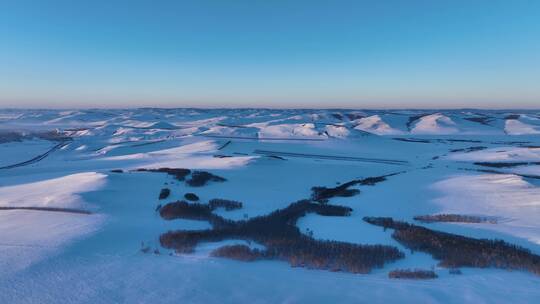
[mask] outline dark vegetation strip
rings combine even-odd
[[[192,170],[181,168],[169,168],[149,169],[141,168],[136,170],[136,171],[141,172],[154,172],[165,173],[172,176],[179,181],[184,181],[186,176],[190,174]]]
[[[184,196],[185,199],[191,201],[199,201],[199,197],[194,193],[186,193]]]
[[[395,137],[397,138],[392,138],[393,140],[406,142],[421,143],[431,143],[431,141],[426,139],[408,138],[403,138]]]
[[[266,259],[264,250],[260,250],[256,248],[251,248],[245,245],[227,245],[218,248],[214,250],[210,253],[210,256],[215,257],[223,257],[246,262],[250,262],[258,260]]]
[[[58,212],[71,213],[82,214],[86,214],[88,215],[93,213],[91,212],[86,210],[67,208],[46,207],[0,207],[0,210],[28,210],[39,211]]]
[[[189,204],[185,202],[177,202],[166,205],[160,211],[161,216],[166,219],[183,218],[191,219],[208,220],[214,229],[190,231],[170,231],[160,236],[160,242],[163,247],[175,250],[179,253],[192,253],[199,242],[216,242],[228,239],[239,239],[256,242],[265,246],[264,250],[252,249],[246,246],[226,246],[214,251],[212,255],[247,261],[260,259],[281,260],[286,261],[292,266],[357,273],[368,273],[374,268],[380,268],[386,263],[403,258],[404,254],[395,247],[382,245],[361,245],[335,241],[317,240],[302,234],[296,224],[297,220],[309,213],[314,213],[325,216],[349,216],[352,209],[347,207],[327,204],[320,204],[307,200],[291,203],[287,208],[277,210],[267,215],[255,217],[248,220],[236,221],[225,219],[213,213],[209,205],[199,204]]]
[[[487,147],[483,146],[472,146],[472,147],[457,149],[453,149],[449,151],[453,153],[460,152],[468,153],[472,152],[479,151],[487,149]]]
[[[0,130],[0,143],[15,142],[20,142],[24,140],[28,140],[32,139],[37,138],[45,140],[60,142],[66,141],[70,141],[72,139],[68,136],[67,136],[62,132],[57,130],[53,131],[34,132],[20,131]]]
[[[244,128],[248,129],[253,127],[250,127],[243,125],[223,124],[225,123],[217,123],[216,125],[218,126],[234,128]]]
[[[193,187],[201,187],[206,185],[209,181],[218,182],[222,182],[226,181],[226,179],[222,177],[213,174],[205,171],[193,171],[190,178],[186,180],[186,184]]]
[[[171,192],[169,188],[165,188],[161,189],[161,190],[159,194],[159,200],[161,200],[165,199],[169,197]]]
[[[138,147],[150,145],[159,143],[167,141],[166,139],[161,139],[159,140],[155,140],[142,143],[139,143],[131,145],[131,147]]]
[[[437,139],[437,141],[443,143],[448,142],[453,143],[451,142],[468,143],[482,143],[482,141],[481,140],[477,140],[461,139]]]
[[[0,144],[4,143],[13,142],[21,142],[23,138],[24,140],[24,136],[22,133],[13,131],[4,131],[0,130]]]
[[[208,204],[210,208],[210,209],[214,210],[218,208],[223,208],[228,211],[239,209],[241,209],[243,206],[242,202],[232,200],[222,199],[211,199]]]
[[[222,226],[226,224],[226,221],[222,218],[212,213],[215,210],[219,208],[223,208],[227,211],[230,211],[243,208],[243,204],[241,202],[237,201],[222,199],[211,199],[208,204],[200,203],[189,203],[185,201],[178,201],[166,204],[166,205],[159,209],[160,214],[163,219],[170,220],[179,218],[199,220],[207,220],[213,225],[218,226]]]
[[[402,165],[409,163],[406,161],[385,159],[367,158],[356,157],[328,155],[312,154],[296,153],[290,152],[270,151],[266,150],[258,150],[258,149],[254,151],[255,154],[259,154],[269,156],[273,155],[274,156],[308,158],[326,159],[335,160],[355,161],[366,162],[380,163],[387,164]]]
[[[440,266],[451,268],[467,267],[486,268],[491,267],[512,270],[519,270],[528,271],[540,276],[540,256],[533,253],[529,250],[525,248],[507,243],[501,240],[477,239],[449,233],[437,231],[384,217],[365,217],[363,221],[386,228],[394,229],[392,237],[404,246],[414,251],[419,251],[426,252],[432,255],[435,259],[440,260]]]
[[[392,279],[434,279],[438,278],[438,277],[434,271],[428,270],[423,270],[417,269],[413,270],[407,269],[397,269],[399,270],[394,270],[389,272],[388,276]]]
[[[389,177],[403,173],[404,172],[398,172],[386,175],[353,180],[332,188],[329,188],[321,186],[314,187],[310,190],[312,190],[311,200],[316,201],[322,203],[326,203],[330,199],[336,197],[351,197],[356,195],[360,193],[360,190],[356,189],[349,189],[349,187],[359,185],[368,186],[372,186],[384,181]]]
[[[473,223],[486,223],[495,224],[497,223],[497,219],[493,217],[479,216],[472,215],[450,214],[438,214],[434,215],[425,215],[415,216],[413,220],[419,221],[424,223],[445,222]]]
[[[200,187],[205,186],[209,182],[223,182],[227,180],[224,178],[205,171],[191,171],[190,169],[178,168],[165,168],[153,169],[139,168],[134,171],[141,172],[151,172],[166,173],[172,176],[179,181],[185,181],[186,184],[193,187]],[[189,176],[189,178],[185,178]]]
[[[540,165],[540,162],[474,162],[474,165],[487,167],[498,168],[510,168],[519,166],[536,165]]]
[[[491,144],[506,145],[524,145],[532,143],[529,141],[494,141],[496,142],[491,142]]]

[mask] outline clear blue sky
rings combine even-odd
[[[0,0],[0,107],[91,107],[180,106],[315,107],[444,107],[540,107],[540,1],[423,0],[323,1],[237,0],[155,1],[119,0],[56,1],[52,0]]]

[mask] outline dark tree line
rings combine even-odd
[[[540,256],[533,253],[529,250],[525,248],[507,243],[501,240],[477,239],[449,233],[437,231],[399,221],[395,221],[391,218],[375,217],[364,217],[366,222],[386,228],[390,228],[395,230],[392,237],[406,247],[414,251],[420,251],[429,253],[436,259],[441,261],[440,265],[448,268],[471,267],[483,268],[492,267],[505,269],[524,270],[540,275]]]
[[[508,168],[520,166],[531,165],[540,165],[540,162],[474,162],[475,165],[479,166],[495,168]]]
[[[226,179],[217,175],[204,171],[191,171],[190,169],[180,168],[164,168],[152,169],[140,168],[134,171],[141,172],[152,172],[165,173],[172,176],[179,181],[185,181],[186,184],[193,187],[201,187],[206,185],[209,181],[218,182],[222,182],[226,181]]]
[[[161,189],[161,190],[159,194],[159,200],[162,200],[168,198],[170,195],[170,191],[171,193],[170,189],[166,188],[165,188]]]
[[[451,222],[472,223],[488,223],[495,224],[497,223],[497,219],[493,217],[479,216],[471,215],[449,214],[438,214],[434,215],[425,215],[415,216],[413,219],[424,223],[443,222]]]
[[[416,269],[412,270],[408,269],[398,269],[396,270],[390,271],[388,275],[390,279],[434,279],[438,278],[437,274],[433,271],[429,270],[424,270]]]
[[[181,168],[168,168],[150,169],[140,168],[135,171],[142,172],[154,172],[165,173],[172,176],[179,181],[184,181],[186,176],[190,174],[192,170]]]
[[[287,261],[291,266],[357,273],[367,273],[375,267],[382,267],[384,264],[404,257],[403,253],[393,246],[375,245],[361,245],[335,241],[317,240],[302,234],[296,225],[297,220],[309,213],[315,213],[328,216],[348,216],[353,209],[342,206],[315,203],[308,200],[303,200],[291,204],[285,208],[277,210],[267,215],[255,217],[248,220],[232,221],[213,214],[211,208],[207,205],[178,202],[167,205],[161,208],[160,212],[164,218],[184,218],[209,220],[214,229],[191,231],[170,231],[161,235],[160,242],[163,247],[173,249],[180,253],[186,253],[193,252],[198,243],[208,241],[214,242],[229,239],[240,239],[257,242],[265,246],[265,250],[250,249],[246,246],[226,246],[216,250],[212,255],[247,261],[259,259],[270,259]]]
[[[159,209],[160,215],[163,219],[170,220],[181,218],[185,219],[204,220],[209,221],[214,227],[221,227],[230,225],[230,221],[214,214],[213,211],[218,208],[225,208],[225,210],[229,211],[242,208],[242,204],[241,202],[222,199],[212,199],[208,204],[198,203],[189,203],[185,201],[178,201],[169,203]]]
[[[213,174],[205,171],[193,171],[190,179],[186,180],[186,184],[193,187],[201,187],[205,185],[210,181],[218,182],[222,182],[226,181],[226,179],[222,177]]]
[[[449,151],[453,153],[460,152],[468,153],[472,152],[479,151],[487,149],[487,147],[483,146],[473,146],[471,147],[466,148],[454,149],[453,149]]]
[[[212,211],[207,204],[195,203],[189,203],[185,201],[178,201],[169,203],[159,209],[160,216],[164,219],[169,220],[181,218],[185,219],[204,220],[211,221],[212,215]]]
[[[184,196],[185,199],[191,201],[199,201],[199,197],[196,194],[192,193],[186,193]]]
[[[243,206],[242,202],[232,200],[222,199],[211,199],[208,204],[210,208],[210,209],[214,210],[218,208],[223,208],[228,211],[234,210],[237,209],[241,209]]]
[[[387,177],[395,175],[400,173],[394,173],[386,175],[353,180],[332,188],[329,188],[321,186],[316,187],[312,187],[312,191],[311,200],[316,201],[322,203],[326,203],[330,199],[334,197],[349,197],[354,196],[360,193],[360,190],[356,189],[350,189],[348,188],[356,185],[371,186],[375,185],[378,183],[385,181]]]
[[[431,143],[433,142],[427,139],[411,138],[406,138],[396,137],[391,139],[404,142],[421,143]]]
[[[216,249],[212,251],[210,255],[214,257],[223,257],[241,261],[248,262],[263,259],[264,256],[264,252],[260,250],[255,248],[251,248],[245,245],[227,245]]]

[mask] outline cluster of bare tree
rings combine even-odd
[[[477,239],[454,234],[437,231],[399,221],[395,221],[391,218],[364,217],[366,222],[395,230],[392,237],[405,246],[413,251],[420,251],[429,253],[436,259],[441,261],[440,265],[444,267],[454,268],[463,267],[472,267],[483,268],[492,267],[505,269],[524,270],[540,275],[540,256],[533,253],[529,250],[525,248],[507,243],[501,240]]]
[[[227,245],[216,249],[211,252],[211,256],[216,257],[223,257],[237,260],[247,262],[258,260],[264,258],[264,252],[256,248],[251,248],[245,245]]]
[[[356,189],[350,189],[348,188],[357,185],[372,186],[378,183],[385,181],[387,176],[391,176],[396,174],[391,174],[389,175],[379,176],[353,180],[342,184],[336,187],[330,188],[319,186],[321,187],[312,187],[312,191],[311,200],[316,201],[322,203],[326,203],[330,199],[334,197],[349,197],[354,196],[360,193],[360,190]]]
[[[152,169],[140,168],[135,171],[142,172],[154,172],[165,173],[172,176],[179,181],[184,181],[185,177],[191,173],[191,170],[182,168],[166,168]]]
[[[166,173],[172,176],[179,181],[185,181],[186,184],[193,187],[198,187],[205,186],[208,182],[212,181],[217,182],[222,182],[227,180],[222,177],[213,174],[205,171],[193,171],[193,173],[190,169],[180,168],[164,168],[152,169],[140,168],[134,171],[143,172],[155,172]],[[186,177],[191,174],[190,178],[186,180]]]
[[[171,193],[170,189],[166,188],[165,188],[161,189],[161,190],[159,194],[159,200],[162,200],[168,198],[170,195],[170,191]]]
[[[487,149],[487,147],[485,146],[473,146],[465,148],[452,149],[449,151],[453,153],[460,152],[468,153],[472,152],[479,151]]]
[[[479,216],[471,215],[449,214],[438,214],[434,215],[427,215],[415,216],[413,219],[424,223],[443,222],[451,222],[472,223],[488,223],[495,224],[497,223],[497,219],[493,217]]]
[[[223,208],[228,211],[234,210],[237,209],[241,209],[243,206],[242,202],[232,200],[222,199],[211,199],[208,204],[210,208],[210,209],[214,210],[218,208]]]
[[[167,204],[159,209],[160,215],[163,219],[170,220],[179,218],[199,220],[206,220],[210,221],[212,217],[212,211],[207,204],[193,203],[188,203],[185,201],[175,201]]]
[[[540,165],[540,162],[474,162],[475,165],[479,166],[495,168],[510,168],[519,166],[534,165]]]
[[[178,252],[192,252],[199,242],[210,241],[220,241],[228,239],[241,239],[256,242],[265,246],[265,250],[255,250],[248,247],[234,246],[223,247],[215,251],[213,255],[248,261],[258,259],[274,259],[288,261],[292,266],[358,273],[366,273],[376,267],[382,267],[384,264],[404,257],[403,253],[393,246],[375,245],[361,245],[335,241],[317,240],[300,232],[296,225],[297,220],[309,213],[316,213],[321,215],[342,216],[348,216],[353,209],[342,206],[315,203],[308,200],[303,200],[291,204],[285,208],[277,210],[267,215],[255,217],[248,220],[234,221],[225,219],[214,214],[208,205],[188,204],[184,202],[171,203],[174,207],[164,206],[160,211],[165,218],[163,210],[167,210],[166,215],[170,218],[170,213],[174,213],[173,218],[189,218],[206,219],[213,225],[213,229],[194,231],[171,231],[161,235],[160,240],[162,246],[167,248],[174,249]]]
[[[184,196],[185,199],[191,201],[199,201],[199,197],[194,193],[186,193]]]
[[[186,180],[186,184],[193,187],[200,187],[204,186],[210,181],[218,182],[222,182],[226,181],[226,179],[222,177],[213,174],[205,171],[193,171],[190,179]]]
[[[436,273],[433,271],[429,270],[413,269],[415,270],[405,269],[399,269],[391,271],[390,271],[388,275],[390,279],[434,279],[438,277]]]

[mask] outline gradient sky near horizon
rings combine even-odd
[[[229,0],[160,1],[114,0],[73,1],[61,0],[0,0],[0,107],[136,107],[140,106],[261,107],[434,108],[478,107],[489,108],[540,108],[540,1],[457,0],[439,1],[392,0],[382,1],[301,0],[295,1]]]

